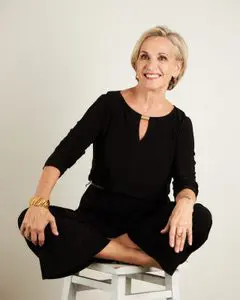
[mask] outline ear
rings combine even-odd
[[[182,61],[178,60],[176,60],[174,64],[173,71],[173,72],[172,76],[176,78],[177,77],[178,77],[181,71],[182,67]]]

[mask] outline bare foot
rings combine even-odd
[[[112,240],[118,241],[119,242],[127,247],[136,249],[140,249],[141,250],[139,246],[132,241],[129,237],[127,233],[126,233],[124,234],[123,234],[117,237],[112,239],[111,237],[111,241]]]
[[[122,262],[143,266],[154,267],[161,268],[161,266],[151,257],[140,249],[136,249],[127,247],[119,242],[113,239],[108,243],[106,247],[101,250],[95,257],[100,258],[112,260],[116,260]]]
[[[162,269],[160,265],[156,260],[151,257],[150,258],[150,262],[149,260],[150,265],[148,266],[153,267],[155,267],[161,269]]]

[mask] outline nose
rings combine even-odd
[[[152,71],[153,73],[153,71],[158,69],[158,60],[150,59],[147,61],[147,65],[146,63],[148,71]]]

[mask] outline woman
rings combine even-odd
[[[132,54],[131,63],[136,73],[137,85],[122,91],[110,91],[100,96],[91,106],[84,115],[62,140],[44,164],[43,171],[34,196],[30,201],[29,208],[24,210],[19,217],[18,225],[30,248],[39,258],[43,279],[58,278],[73,274],[97,260],[119,261],[127,263],[161,268],[172,275],[179,264],[183,262],[207,240],[212,224],[212,216],[208,209],[202,205],[195,203],[198,192],[198,186],[195,175],[194,138],[191,119],[179,108],[172,104],[166,97],[165,92],[174,88],[185,72],[187,61],[187,47],[181,36],[165,27],[158,26],[145,32],[137,42]],[[49,205],[50,194],[56,182],[84,153],[86,148],[93,143],[93,155],[92,166],[89,176],[89,185],[81,199],[79,207],[75,210]],[[173,185],[174,202],[170,201],[168,196],[172,177]]]

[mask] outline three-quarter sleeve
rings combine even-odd
[[[178,133],[175,153],[173,163],[173,193],[175,200],[177,195],[182,189],[187,188],[191,189],[197,197],[198,193],[198,184],[196,181],[196,174],[195,169],[196,161],[195,163],[194,136],[192,123],[190,118],[186,116],[181,123]]]
[[[92,143],[104,132],[104,128],[106,127],[109,116],[109,110],[106,103],[106,96],[107,95],[103,94],[91,105],[80,120],[76,124],[60,142],[53,152],[48,158],[44,164],[43,168],[46,166],[53,166],[60,170],[60,178],[65,171],[69,168],[84,154],[86,149]]]

